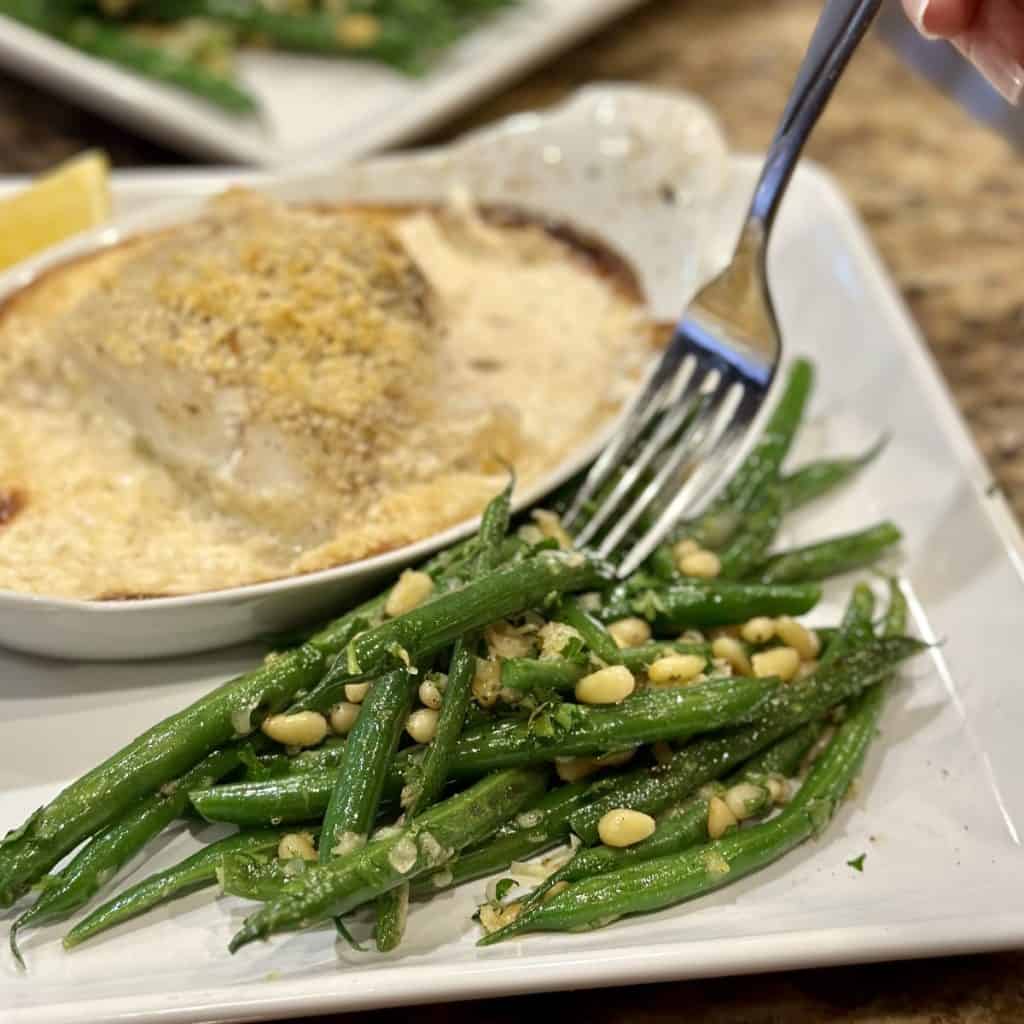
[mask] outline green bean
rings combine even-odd
[[[407,817],[413,820],[438,799],[446,782],[455,745],[462,731],[472,696],[472,684],[476,669],[475,651],[480,639],[478,631],[471,631],[456,640],[449,666],[448,683],[445,689],[434,738],[429,745],[416,780],[407,787]],[[509,528],[512,496],[515,483],[514,474],[504,491],[489,503],[481,519],[475,570],[482,575],[496,568],[501,558],[501,547]],[[404,930],[410,895],[409,882],[404,882],[378,898],[375,940],[379,952],[390,952],[399,946]]]
[[[560,882],[571,882],[618,869],[623,866],[677,852],[707,840],[710,803],[712,796],[724,796],[730,787],[743,783],[752,783],[758,789],[757,804],[747,807],[747,816],[753,816],[770,808],[773,799],[765,781],[772,777],[786,778],[796,773],[802,760],[822,733],[823,726],[816,722],[801,727],[751,759],[725,784],[711,782],[701,792],[678,805],[667,809],[659,818],[654,835],[630,847],[618,849],[602,845],[581,848],[566,865],[551,875],[530,894],[527,907],[540,900],[548,890]]]
[[[389,620],[359,635],[348,644],[346,651],[312,694],[300,706],[323,709],[335,703],[343,686],[359,678],[371,678],[407,658],[415,662],[442,649],[465,633],[543,603],[550,595],[568,591],[596,589],[608,580],[608,571],[605,566],[577,553],[546,551],[521,562],[502,566],[455,591],[443,594],[404,615]]]
[[[72,929],[63,940],[64,947],[69,949],[110,928],[145,912],[162,903],[216,883],[217,871],[223,855],[240,852],[269,852],[275,850],[283,834],[279,829],[237,833],[205,847],[167,870],[149,876],[96,909]]]
[[[410,896],[410,883],[403,882],[378,897],[376,903],[376,926],[374,935],[377,951],[383,953],[392,952],[398,947],[404,934]]]
[[[894,578],[889,581],[889,602],[883,627],[883,635],[887,637],[902,636],[906,631],[908,615],[908,607],[907,600],[898,580]]]
[[[47,881],[37,901],[14,922],[9,933],[10,948],[17,962],[23,966],[17,943],[17,934],[24,928],[63,919],[84,905],[151,839],[182,814],[188,802],[188,791],[195,787],[210,786],[241,763],[238,745],[211,754],[185,775],[138,802],[119,819],[92,837],[59,874]]]
[[[679,642],[654,642],[631,648],[624,648],[621,652],[624,665],[635,673],[645,672],[654,661],[673,654],[691,654],[711,660],[711,644],[678,641]]]
[[[768,559],[751,572],[751,578],[765,584],[782,584],[823,579],[874,563],[903,538],[896,524],[886,521],[868,529],[828,539],[814,544],[780,553]]]
[[[466,731],[457,744],[450,769],[453,778],[469,778],[500,768],[551,761],[557,758],[603,753],[663,739],[677,739],[739,723],[752,721],[770,705],[778,689],[778,679],[716,678],[697,685],[646,691],[609,708],[574,705],[572,727],[552,736],[540,736],[522,719],[506,719]],[[400,762],[414,755],[404,750],[398,757]]]
[[[320,747],[304,750],[295,755],[283,754],[271,754],[249,759],[245,766],[244,778],[248,780],[264,780],[296,774],[307,774],[311,772],[324,771],[336,768],[340,765],[344,750],[345,738],[337,736],[327,738]]]
[[[255,671],[225,683],[181,711],[163,720],[72,784],[0,842],[0,907],[9,905],[82,840],[121,817],[134,802],[185,772],[218,747],[253,730],[264,714],[279,710],[291,701],[296,692],[321,676],[325,654],[310,644],[278,656]]]
[[[885,678],[902,662],[925,649],[925,645],[911,638],[888,638],[873,641],[839,658],[833,663],[809,677],[781,688],[753,724],[695,740],[676,752],[669,763],[657,770],[642,770],[624,773],[611,793],[573,815],[573,830],[588,845],[597,841],[597,823],[606,811],[624,807],[655,814],[686,797],[701,785],[751,757],[778,739],[802,725],[820,718],[836,705]]]
[[[887,438],[883,437],[860,456],[818,460],[803,466],[781,479],[779,489],[784,512],[790,512],[807,504],[849,481],[878,456],[887,444]]]
[[[546,785],[546,773],[533,769],[512,769],[490,775],[462,793],[432,806],[408,827],[325,864],[312,866],[280,895],[248,918],[229,946],[232,953],[252,941],[285,930],[309,926],[327,918],[340,916],[402,883],[446,863],[457,851],[488,836],[500,825],[539,797]]]
[[[725,580],[740,580],[762,561],[775,538],[781,523],[783,510],[778,489],[771,487],[745,520],[743,525],[720,553],[720,572],[718,578]]]
[[[523,657],[503,659],[501,663],[501,687],[523,692],[553,690],[571,690],[575,685],[590,669],[587,664],[560,658],[546,658],[542,659]]]
[[[802,417],[813,382],[813,369],[807,361],[799,359],[793,363],[781,398],[756,445],[747,456],[722,493],[696,522],[686,526],[682,534],[691,536],[704,547],[717,550],[725,546],[741,527],[747,512],[763,490],[778,478],[782,463],[789,450]]]
[[[407,814],[412,819],[437,800],[446,782],[456,743],[463,729],[472,695],[472,683],[476,669],[475,649],[479,636],[475,631],[457,639],[449,665],[448,682],[444,692],[435,736],[428,748],[418,777],[409,796]],[[482,517],[478,540],[478,553],[475,566],[477,572],[485,574],[494,570],[499,563],[501,546],[509,527],[514,476],[504,491],[489,504]]]
[[[336,771],[317,771],[271,779],[222,785],[190,792],[190,800],[195,810],[207,821],[228,823],[247,828],[299,823],[322,819],[330,799],[336,776]],[[402,786],[402,774],[392,768],[386,785],[395,797]]]
[[[603,778],[592,782],[578,782],[559,786],[544,796],[540,801],[524,810],[483,843],[468,849],[443,867],[421,877],[412,886],[413,897],[420,899],[428,898],[440,891],[507,869],[511,863],[541,852],[566,840],[569,834],[569,817],[572,812],[592,801],[609,788],[611,779]]]
[[[580,930],[602,926],[626,914],[650,912],[709,893],[770,864],[806,840],[824,831],[853,782],[875,733],[884,695],[884,686],[873,686],[855,700],[851,710],[792,802],[777,817],[752,828],[734,832],[708,844],[580,881],[520,914],[514,922],[480,940],[484,946],[524,932],[543,930]]]
[[[873,627],[872,622],[875,604],[875,596],[867,584],[861,583],[856,586],[851,594],[836,636],[824,651],[819,661],[819,672],[844,655],[869,642],[873,636]]]
[[[402,668],[388,673],[370,688],[346,744],[322,827],[319,851],[321,861],[326,862],[338,854],[365,843],[378,813],[388,770],[411,710],[415,679],[408,669]]]
[[[525,720],[508,718],[467,730],[456,744],[449,770],[450,779],[470,779],[504,767],[551,762],[557,758],[601,753],[664,739],[681,738],[753,718],[773,700],[778,680],[738,678],[713,679],[700,685],[644,692],[612,708],[573,706],[573,728],[550,737],[536,735]],[[189,794],[195,810],[207,820],[253,826],[314,820],[325,812],[334,776],[325,771],[281,778],[217,786]],[[385,780],[385,794],[395,796],[422,753],[422,748],[407,748],[398,754]]]
[[[252,113],[258,110],[257,100],[234,81],[209,69],[199,62],[182,58],[164,48],[146,42],[122,28],[88,17],[65,17],[48,13],[37,0],[0,0],[0,13],[25,24],[89,55],[120,66],[154,80],[188,91],[232,113]]]
[[[264,902],[279,895],[285,885],[306,869],[307,863],[301,859],[283,860],[277,856],[276,850],[254,852],[248,851],[223,854],[215,873],[223,893],[241,898]]]
[[[653,589],[627,595],[620,592],[599,611],[605,622],[635,614],[646,618],[657,632],[676,632],[688,628],[704,628],[743,622],[756,615],[798,615],[809,611],[820,599],[821,589],[812,583],[790,584],[770,584],[724,581],[704,581],[689,580],[659,589]]]
[[[581,636],[585,644],[597,658],[609,665],[622,663],[622,655],[614,639],[601,622],[582,608],[576,600],[569,598],[562,600],[554,618],[559,621],[574,628]]]

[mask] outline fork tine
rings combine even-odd
[[[674,444],[668,456],[653,479],[613,528],[598,549],[599,554],[606,557],[615,550],[639,518],[675,479],[686,460],[696,457],[709,436],[713,436],[722,403],[727,399],[733,385],[733,377],[712,368],[701,381],[699,405],[691,421],[682,435]]]
[[[570,528],[588,501],[621,463],[631,446],[649,424],[662,405],[661,401],[676,375],[688,351],[678,336],[674,336],[649,376],[642,390],[630,406],[621,426],[593,464],[563,518],[563,524]]]
[[[719,451],[724,442],[727,446],[740,435],[749,422],[746,411],[752,403],[750,391],[737,378],[728,378],[728,393],[718,406],[714,419],[702,441],[703,450],[700,463],[678,491],[656,521],[633,547],[622,561],[618,569],[619,578],[624,578],[636,570],[654,551],[692,501],[718,479],[722,469]]]
[[[684,425],[694,408],[694,401],[699,390],[691,387],[697,363],[692,357],[685,360],[674,382],[667,400],[674,405],[658,425],[650,438],[645,442],[641,451],[624,472],[610,494],[606,497],[576,538],[577,545],[583,546],[597,533],[618,506],[623,498],[628,495],[652,461],[667,445],[671,439]]]

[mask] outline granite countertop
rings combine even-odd
[[[809,146],[811,154],[836,175],[859,211],[908,301],[983,452],[1019,516],[1024,514],[1024,346],[1020,343],[1024,309],[1020,248],[1024,224],[1024,165],[1008,143],[979,125],[911,72],[877,39],[867,40]],[[809,1024],[818,1020],[868,1024],[1005,1024],[1024,1020],[1024,954],[1007,954],[824,970],[427,1007],[335,1018],[336,1024],[393,1024],[414,1017],[421,1023],[487,1021],[502,1024],[536,1015],[582,1019],[600,1024],[693,1020],[706,1024]],[[443,131],[440,139],[506,114],[556,102],[577,86],[593,80],[628,80],[689,89],[705,97],[717,111],[735,148],[755,150],[765,147],[821,5],[819,0],[661,0],[615,24]],[[117,164],[174,163],[180,158],[0,75],[0,173],[38,170],[87,145],[105,146]]]

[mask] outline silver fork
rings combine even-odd
[[[618,565],[620,578],[636,570],[665,538],[684,511],[696,512],[713,500],[749,447],[782,354],[782,344],[766,273],[766,249],[778,208],[804,145],[849,60],[879,10],[882,0],[828,0],[820,17],[767,156],[730,265],[700,291],[688,307],[671,340],[617,432],[591,468],[564,517],[564,525],[571,530],[585,507],[618,470],[621,474],[574,539],[579,547],[595,541],[598,554],[607,557],[621,548],[643,515],[660,499],[664,500],[688,467],[686,479]],[[646,473],[651,479],[633,496]],[[604,535],[599,532],[620,514]]]

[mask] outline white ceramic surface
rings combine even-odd
[[[83,54],[0,15],[0,64],[109,118],[121,120],[156,140],[203,157],[263,165],[362,155],[406,140],[423,133],[643,0],[524,0],[517,6],[499,14],[447,52],[427,76],[411,79],[376,64],[299,54],[249,51],[240,57],[239,77],[262,104],[259,117],[237,117],[173,88],[164,86]]]
[[[564,220],[627,253],[646,248],[655,258],[641,266],[645,288],[662,309],[678,309],[707,272],[708,258],[720,259],[721,236],[715,220],[728,173],[726,148],[713,118],[697,101],[665,98],[639,89],[590,89],[551,113],[516,117],[450,147],[349,164],[316,176],[244,177],[276,195],[293,200],[440,201],[461,185],[482,201],[510,203]],[[420,542],[373,558],[300,577],[184,597],[112,602],[51,600],[0,590],[0,643],[30,653],[72,658],[148,658],[211,650],[318,618],[389,573],[470,532],[475,524],[466,523]],[[192,216],[205,196],[237,180],[231,172],[187,178],[151,178],[144,189],[131,192],[133,208],[112,225],[53,250],[0,276],[0,297],[60,260],[148,229]],[[574,453],[542,482],[518,494],[515,506],[524,507],[578,471],[596,453],[604,434]],[[661,197],[661,186],[670,182],[678,199],[670,208]]]
[[[893,439],[885,455],[855,485],[793,520],[784,542],[814,538],[892,515],[908,536],[899,565],[913,587],[915,627],[943,644],[909,670],[893,695],[855,797],[844,806],[826,836],[765,871],[705,900],[585,935],[537,936],[485,950],[477,949],[470,914],[486,888],[482,881],[412,910],[406,941],[397,955],[358,954],[337,946],[329,929],[287,936],[228,957],[226,943],[244,913],[240,901],[199,893],[67,955],[59,951],[59,927],[24,936],[30,971],[23,977],[0,951],[0,1018],[7,1024],[82,1024],[248,1020],[454,999],[1010,948],[1024,945],[1024,914],[1018,897],[1024,878],[1024,778],[1018,768],[1024,701],[1016,668],[1019,637],[1024,629],[1024,545],[914,327],[854,215],[827,176],[807,166],[799,171],[781,214],[771,261],[783,327],[793,350],[816,358],[821,378],[795,460],[860,448],[886,429]],[[139,665],[70,665],[7,654],[0,664],[0,823],[13,825],[72,778],[153,722],[252,661],[252,653],[237,650],[200,658]],[[615,212],[632,231],[629,252],[645,267],[659,310],[671,313],[675,275],[688,241],[630,213],[637,193],[625,192]],[[175,861],[197,846],[189,831],[180,829],[126,874],[132,880]],[[738,214],[757,167],[753,160],[737,160],[729,183],[732,213]],[[835,621],[850,580],[830,584],[816,621]],[[634,102],[662,111],[673,100],[653,96]],[[866,852],[863,874],[845,863]]]

